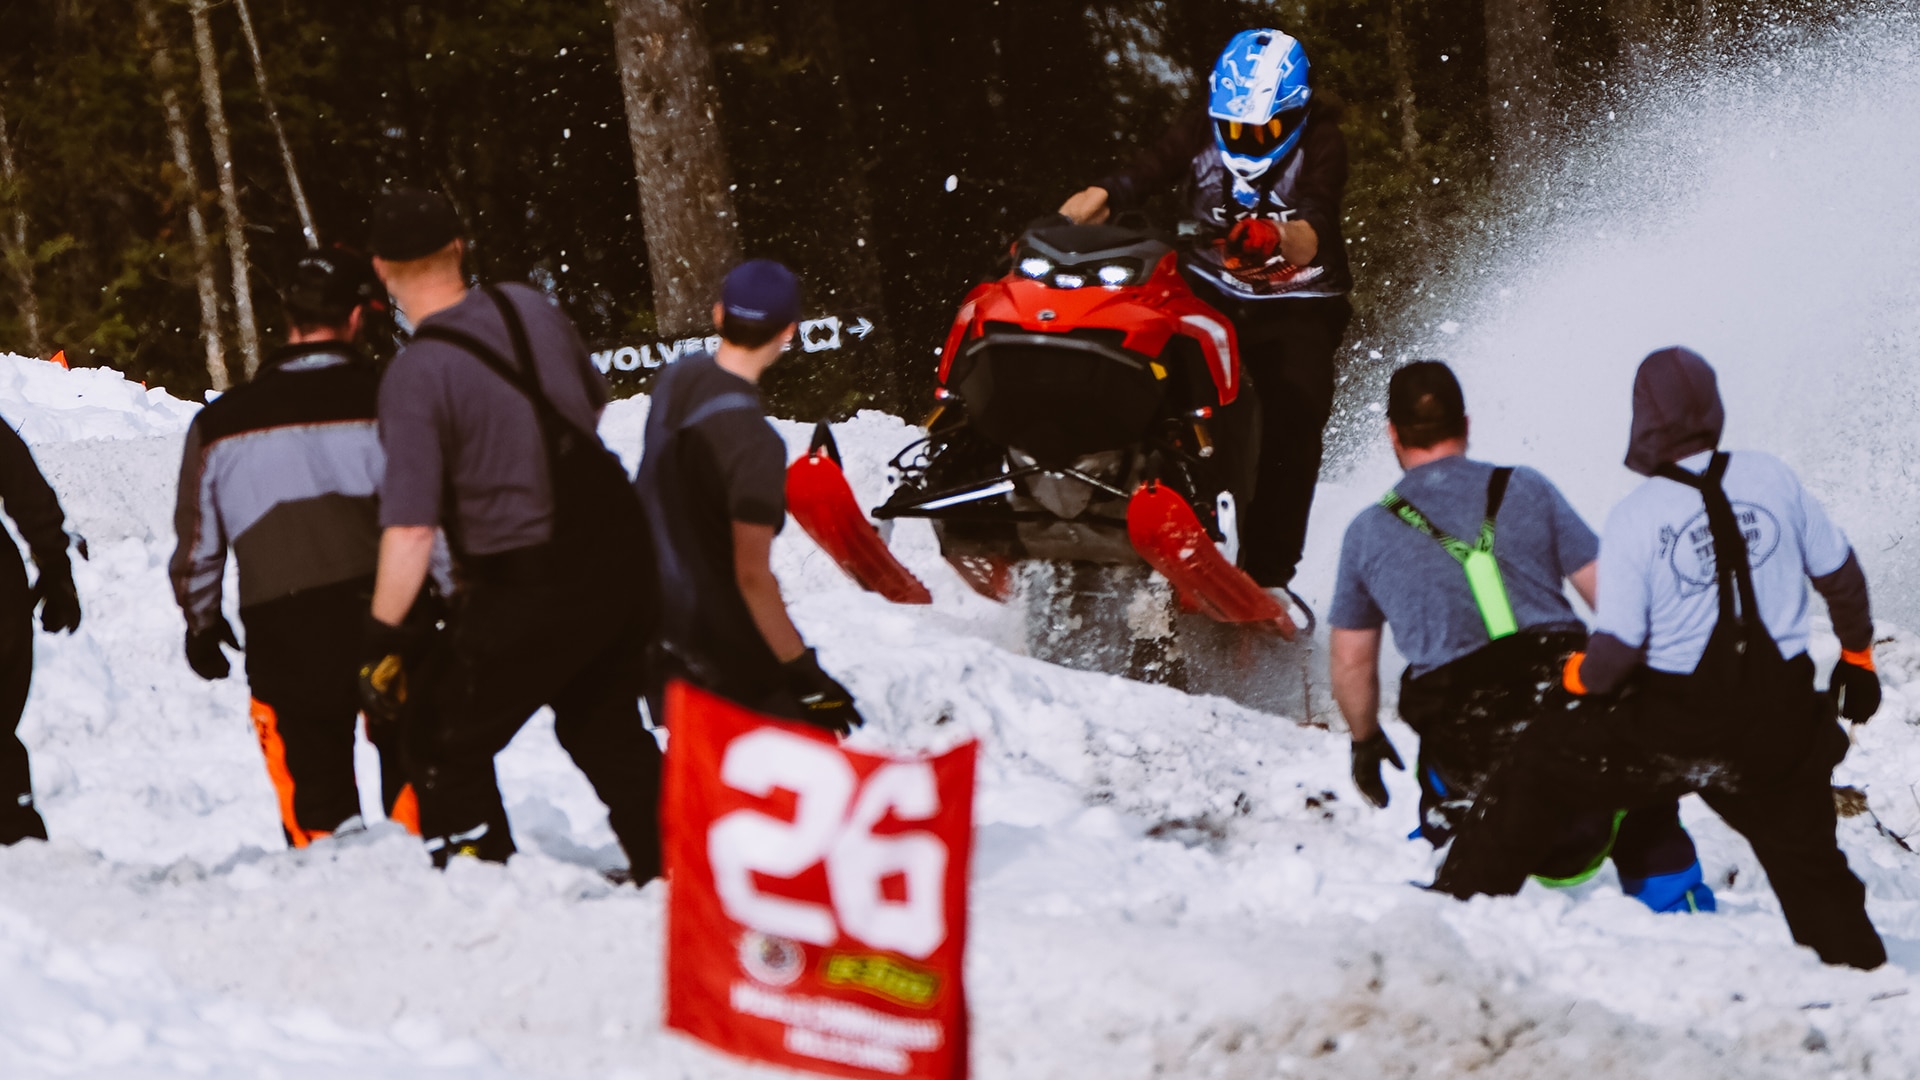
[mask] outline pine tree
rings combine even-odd
[[[246,378],[251,379],[259,367],[261,352],[252,296],[245,218],[241,211],[231,143],[231,131],[226,114],[219,78],[218,59],[211,32],[208,0],[188,0],[208,131],[213,153],[223,218],[223,231],[229,252],[234,310]]]
[[[717,117],[720,104],[707,37],[693,0],[609,0],[653,285],[656,323],[664,333],[687,333],[711,325],[709,312],[726,271],[739,259],[738,221],[729,188],[729,169]]]
[[[265,64],[246,0],[234,0],[262,104],[275,137],[293,201],[300,220],[303,235],[310,249],[318,249],[320,242],[312,211],[298,173],[293,151],[289,142],[270,88]]]
[[[44,358],[48,355],[42,333],[41,318],[35,280],[35,262],[28,238],[28,219],[21,188],[22,178],[16,164],[4,103],[0,101],[0,204],[11,204],[9,226],[0,232],[0,257],[15,285],[17,305],[31,355]]]
[[[177,87],[170,41],[159,18],[155,0],[137,0],[145,47],[151,51],[150,67],[159,92],[172,157],[174,201],[184,207],[191,242],[199,307],[200,331],[209,379],[213,390],[223,391],[231,384],[222,339],[213,248],[202,210],[202,190],[191,150],[188,125]]]

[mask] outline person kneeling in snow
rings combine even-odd
[[[231,669],[221,646],[240,647],[221,607],[228,546],[238,563],[252,718],[278,797],[282,829],[291,847],[363,826],[353,758],[359,703],[357,673],[378,545],[375,492],[384,463],[375,425],[378,372],[354,344],[369,306],[384,303],[384,293],[365,258],[337,250],[307,255],[296,264],[283,297],[290,328],[288,344],[268,356],[254,380],[223,395],[197,414],[187,432],[176,510],[177,548],[168,568],[178,602],[187,620],[186,657],[195,674],[210,680],[226,678]],[[389,815],[417,832],[416,803],[399,764],[397,739],[373,724],[368,733],[381,752],[383,803]]]
[[[1647,356],[1635,379],[1628,467],[1649,478],[1609,515],[1600,555],[1597,625],[1586,654],[1573,656],[1563,671],[1569,706],[1529,727],[1464,821],[1434,887],[1459,897],[1512,894],[1570,821],[1608,806],[1657,804],[1694,791],[1750,842],[1776,893],[1795,941],[1814,948],[1824,962],[1872,969],[1886,960],[1885,950],[1863,907],[1865,891],[1837,844],[1831,773],[1850,745],[1834,714],[1864,722],[1880,705],[1866,580],[1848,541],[1787,465],[1764,453],[1717,451],[1725,416],[1713,370],[1697,353],[1675,347]],[[1828,699],[1816,693],[1809,641],[1808,577],[1826,600],[1843,650]]]
[[[1460,387],[1447,365],[1427,360],[1396,370],[1389,386],[1388,434],[1405,475],[1393,491],[1355,518],[1344,539],[1330,620],[1332,689],[1352,732],[1355,784],[1376,807],[1388,805],[1379,764],[1403,764],[1377,723],[1382,626],[1390,624],[1409,665],[1403,676],[1398,711],[1422,739],[1416,769],[1421,791],[1419,835],[1441,847],[1519,735],[1542,711],[1543,693],[1555,684],[1564,661],[1584,643],[1585,630],[1563,594],[1563,580],[1593,605],[1598,539],[1546,478],[1527,468],[1500,468],[1467,459],[1468,420]],[[1574,885],[1596,873],[1611,853],[1624,889],[1658,911],[1713,910],[1691,840],[1678,821],[1676,798],[1625,811],[1608,804],[1565,818],[1522,866],[1550,885]]]
[[[0,735],[0,845],[10,845],[27,838],[47,839],[46,825],[34,806],[28,752],[15,733],[26,703],[34,664],[32,617],[39,605],[42,629],[49,633],[74,631],[81,622],[81,610],[72,575],[62,508],[26,445],[10,424],[0,421],[0,499],[29,547],[39,574],[30,588],[17,549],[9,543],[0,557],[0,610],[7,613],[0,623],[0,721],[6,725]]]

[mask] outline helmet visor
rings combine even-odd
[[[1307,111],[1305,107],[1283,110],[1265,124],[1253,124],[1215,118],[1216,132],[1221,145],[1228,153],[1243,157],[1256,158],[1267,157],[1290,139],[1304,121]]]

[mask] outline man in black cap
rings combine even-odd
[[[1397,369],[1389,383],[1387,433],[1404,475],[1391,493],[1356,517],[1345,535],[1331,611],[1330,668],[1334,693],[1353,735],[1353,776],[1359,790],[1378,807],[1388,803],[1379,766],[1402,762],[1377,723],[1382,630],[1391,624],[1397,649],[1408,661],[1399,696],[1399,714],[1419,736],[1420,834],[1437,848],[1444,845],[1492,771],[1506,758],[1519,734],[1542,713],[1543,692],[1557,682],[1563,662],[1585,641],[1585,629],[1563,593],[1568,582],[1592,605],[1599,540],[1549,480],[1532,469],[1495,466],[1467,459],[1469,422],[1460,386],[1447,365],[1425,360]],[[1612,855],[1624,890],[1658,911],[1713,910],[1715,898],[1704,883],[1692,842],[1679,823],[1675,799],[1625,814],[1607,806],[1570,820],[1553,848],[1525,868],[1549,884],[1573,884],[1591,875]]]
[[[406,190],[385,197],[374,207],[374,267],[415,332],[383,377],[379,401],[380,434],[388,457],[380,504],[382,536],[362,688],[372,710],[401,716],[420,804],[421,828],[438,866],[457,853],[503,862],[514,850],[493,759],[540,706],[553,707],[557,735],[605,804],[636,881],[659,874],[658,797],[661,752],[639,715],[640,658],[655,606],[651,542],[624,470],[599,439],[596,426],[609,394],[570,321],[542,295],[520,284],[467,288],[459,221],[439,195]],[[444,629],[437,635],[407,619],[427,576],[437,528],[444,530],[453,558],[453,590]]]
[[[664,371],[654,390],[636,489],[645,505],[658,554],[662,608],[660,678],[681,677],[762,713],[803,720],[843,734],[862,722],[848,691],[823,671],[790,619],[770,564],[772,541],[785,522],[785,447],[766,419],[757,383],[795,336],[800,310],[798,279],[780,263],[755,259],[731,270],[713,314],[721,342],[715,355],[686,358]],[[660,698],[651,698],[657,718]]]
[[[72,574],[63,510],[29,450],[12,425],[0,418],[0,501],[29,548],[38,573],[30,587],[15,544],[0,545],[0,726],[0,845],[10,845],[27,838],[47,839],[46,825],[34,805],[28,751],[15,734],[28,698],[34,662],[32,615],[39,606],[41,626],[46,633],[73,632],[81,622],[81,610]]]
[[[293,848],[362,825],[353,754],[360,705],[357,680],[379,537],[376,497],[384,460],[375,426],[378,372],[355,344],[371,311],[383,308],[387,298],[365,257],[338,248],[305,256],[295,266],[282,296],[289,326],[288,343],[268,356],[252,381],[219,397],[196,416],[186,436],[175,516],[178,545],[168,570],[186,622],[186,661],[201,678],[222,679],[231,671],[222,646],[240,647],[223,612],[223,582],[230,547],[239,568],[239,609],[245,628],[252,717],[277,795],[283,833]],[[382,801],[388,815],[417,831],[417,815],[393,737],[377,724],[368,731],[382,758]]]
[[[1847,539],[1787,465],[1765,453],[1717,451],[1725,416],[1714,372],[1699,355],[1675,347],[1648,356],[1636,376],[1628,467],[1649,478],[1611,512],[1601,544],[1596,628],[1586,652],[1565,666],[1564,687],[1576,697],[1571,707],[1529,727],[1465,820],[1434,887],[1458,896],[1512,894],[1567,820],[1602,807],[1647,805],[1694,791],[1751,843],[1797,942],[1814,948],[1824,962],[1870,969],[1885,961],[1885,950],[1864,909],[1865,890],[1838,847],[1830,774],[1850,744],[1834,713],[1862,723],[1876,711],[1880,695],[1871,655],[1873,629],[1865,578]],[[1826,700],[1816,693],[1809,644],[1808,578],[1827,602],[1843,653]]]

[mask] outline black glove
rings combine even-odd
[[[40,604],[42,630],[49,633],[73,632],[81,623],[81,609],[70,566],[64,562],[42,566],[32,592],[34,601]]]
[[[407,698],[407,656],[417,648],[423,630],[411,620],[400,626],[392,626],[368,615],[363,640],[363,661],[358,677],[360,700],[370,726],[397,723]]]
[[[1383,808],[1389,804],[1389,796],[1380,774],[1381,761],[1390,762],[1395,768],[1404,771],[1405,767],[1399,755],[1383,731],[1376,731],[1371,737],[1352,742],[1352,776],[1356,785],[1365,798],[1376,807]]]
[[[189,628],[185,641],[185,654],[190,667],[200,677],[207,680],[225,679],[230,673],[230,664],[222,648],[223,643],[237,650],[242,648],[227,620],[222,614],[215,623],[197,631]]]
[[[1871,667],[1856,663],[1843,656],[1834,669],[1830,679],[1830,692],[1840,715],[1855,723],[1865,722],[1875,714],[1881,705],[1882,693],[1877,672]]]
[[[806,722],[843,736],[865,723],[854,706],[852,693],[821,669],[814,650],[809,648],[800,656],[782,665],[789,687],[800,708],[802,719]]]

